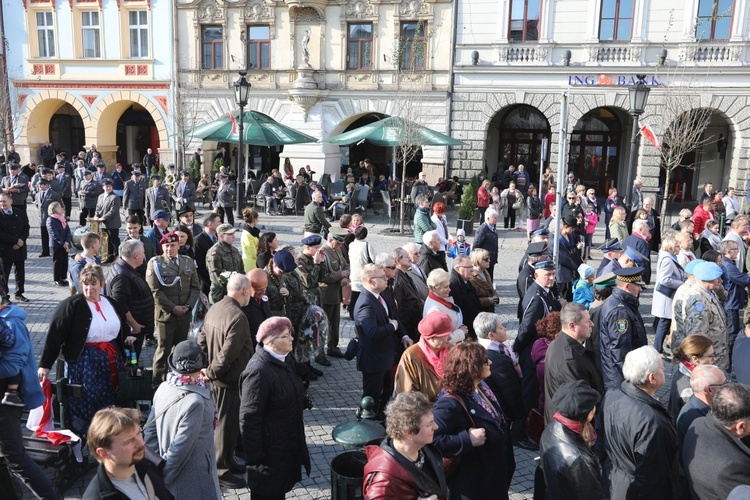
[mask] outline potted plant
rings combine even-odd
[[[461,204],[458,211],[457,229],[463,229],[466,235],[468,236],[473,234],[473,227],[477,201],[476,194],[478,187],[478,177],[475,175],[464,189],[461,199]]]

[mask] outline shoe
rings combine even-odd
[[[319,378],[318,375],[317,375],[311,371],[309,371],[307,375],[307,379],[310,381],[314,381],[318,379]]]
[[[149,337],[145,339],[144,345],[147,347],[152,347],[156,346],[156,341],[154,337]]]
[[[39,258],[50,257],[50,254],[48,253],[43,253],[38,256]]]
[[[518,447],[527,450],[533,451],[537,451],[539,448],[539,446],[527,437],[524,438],[513,443]]]
[[[16,301],[25,303],[30,302],[28,298],[27,298],[22,294],[15,294],[14,296]]]
[[[19,407],[25,407],[26,405],[24,401],[19,397],[16,391],[10,392],[5,392],[4,397],[1,402],[3,405],[7,405]]]
[[[328,349],[327,351],[327,355],[331,357],[339,358],[343,359],[344,355],[338,347],[334,347],[336,348]]]
[[[13,304],[10,300],[10,298],[6,296],[7,297],[3,297],[2,300],[1,305],[6,306],[12,305]]]
[[[229,489],[235,489],[244,487],[246,484],[245,480],[235,476],[230,476],[227,478],[219,478],[219,482],[220,486]]]
[[[244,464],[241,464],[237,462],[234,462],[231,467],[231,472],[235,473],[236,474],[243,474],[246,472],[246,468]]]
[[[324,375],[324,373],[323,371],[318,369],[311,364],[310,364],[309,368],[310,372],[314,374],[319,377]]]
[[[324,356],[316,356],[315,361],[319,364],[323,366],[329,367],[332,366],[329,360]]]

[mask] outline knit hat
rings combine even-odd
[[[292,328],[292,323],[288,318],[280,316],[274,316],[265,320],[259,327],[256,336],[256,341],[261,344],[267,344],[282,334],[284,330]]]
[[[587,279],[595,273],[594,269],[590,266],[586,264],[581,264],[578,268],[577,270],[580,277],[585,280]]]

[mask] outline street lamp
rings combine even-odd
[[[636,75],[637,83],[629,88],[629,92],[630,112],[633,117],[633,126],[631,140],[631,146],[628,166],[626,191],[628,207],[632,209],[633,202],[632,195],[634,176],[637,165],[637,160],[639,137],[639,117],[644,111],[650,89],[644,82],[646,75]]]
[[[240,78],[234,82],[235,100],[240,110],[240,114],[238,122],[239,140],[239,144],[236,193],[236,214],[238,219],[241,219],[244,206],[244,190],[245,172],[246,168],[243,154],[244,150],[243,142],[244,128],[244,109],[247,104],[249,92],[251,86],[245,77],[247,73],[244,71],[239,71]]]

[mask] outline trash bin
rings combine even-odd
[[[331,496],[332,500],[342,500],[363,499],[362,486],[364,474],[364,466],[367,461],[365,453],[361,451],[345,452],[337,456],[332,460],[330,465],[331,473]]]

